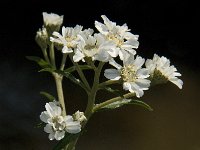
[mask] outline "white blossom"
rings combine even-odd
[[[72,53],[74,49],[74,47],[75,49],[78,43],[78,36],[82,31],[83,26],[77,25],[73,28],[71,27],[64,27],[63,25],[62,30],[62,36],[61,34],[57,32],[53,32],[53,36],[54,34],[55,38],[54,37],[50,37],[50,41],[58,43],[63,45],[62,52],[65,53]],[[92,31],[86,30],[85,33],[89,34]]]
[[[136,35],[135,35],[128,31],[130,31],[130,30],[126,24],[122,25],[123,26],[116,25],[116,23],[111,21],[104,15],[101,16],[104,22],[104,24],[101,23],[97,21],[95,21],[95,26],[98,30],[101,33],[106,36],[107,39],[112,41],[115,42],[116,45],[118,49],[116,49],[119,55],[121,60],[123,60],[124,53],[130,53],[134,55],[136,54],[136,51],[133,49],[137,49],[139,45],[138,38],[140,36]]]
[[[81,126],[79,121],[74,121],[72,117],[73,116],[62,116],[62,112],[61,107],[56,104],[59,104],[55,101],[56,102],[50,102],[45,104],[46,111],[43,111],[40,116],[40,118],[44,123],[48,123],[47,124],[44,128],[44,131],[47,133],[49,133],[49,138],[50,140],[57,139],[55,140],[60,140],[65,137],[65,132],[71,133],[73,134],[77,133],[81,131]]]
[[[47,47],[48,34],[46,29],[44,26],[43,28],[38,30],[36,34],[36,39],[35,37],[37,44],[38,42],[38,44],[42,49],[46,49]]]
[[[43,12],[42,15],[43,13],[43,17],[44,25],[47,26],[61,26],[63,22],[63,15],[61,16],[58,15],[53,13],[49,13]]]
[[[138,56],[136,56],[135,60],[133,55],[125,55],[123,62],[123,66],[122,66],[118,64],[113,60],[112,59],[109,63],[118,69],[106,69],[104,73],[104,76],[107,78],[111,80],[117,80],[122,79],[123,81],[123,89],[125,90],[129,90],[130,92],[135,93],[137,97],[139,97],[143,96],[144,93],[143,90],[148,90],[149,85],[150,87],[150,82],[147,78],[149,77],[148,70],[144,68],[141,68],[144,63],[145,60],[142,57]]]
[[[152,77],[156,79],[159,76],[161,76],[178,86],[181,90],[182,89],[183,81],[180,79],[176,77],[178,77],[182,75],[176,71],[178,70],[172,65],[170,65],[170,60],[165,57],[164,56],[160,57],[156,54],[154,54],[154,56],[152,60],[151,59],[147,59],[146,62],[146,67],[149,71]],[[160,77],[159,78],[162,78]]]
[[[80,39],[74,54],[73,59],[76,62],[80,61],[81,59],[83,62],[85,57],[89,57],[93,59],[91,60],[97,60],[105,62],[109,61],[112,57],[116,57],[117,55],[115,48],[116,48],[114,43],[105,39],[103,35],[99,34],[94,34],[94,36],[87,34],[83,34],[83,33],[79,35],[79,39]]]

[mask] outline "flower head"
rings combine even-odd
[[[81,131],[81,126],[79,121],[74,121],[72,117],[73,116],[62,116],[62,112],[61,107],[56,104],[59,104],[55,101],[56,102],[50,102],[45,104],[46,111],[43,111],[40,116],[40,118],[44,123],[48,123],[47,124],[44,128],[44,131],[48,133],[49,133],[49,138],[50,140],[57,139],[55,140],[60,140],[65,136],[65,132],[71,133],[73,134],[77,133]]]
[[[109,41],[106,40],[103,35],[99,34],[94,34],[94,36],[87,34],[80,34],[79,36],[79,40],[80,39],[76,49],[75,54],[73,58],[74,61],[77,62],[81,60],[85,61],[84,60],[84,58],[87,57],[92,58],[92,60],[97,60],[105,62],[109,61],[112,57],[116,57],[117,55],[115,52],[115,46],[113,42]]]
[[[112,80],[117,80],[122,79],[123,81],[123,86],[124,90],[128,90],[133,93],[136,93],[136,96],[139,97],[143,96],[144,93],[143,90],[148,90],[149,85],[150,87],[150,82],[147,78],[149,77],[148,70],[144,68],[141,68],[144,63],[145,60],[142,57],[138,56],[137,55],[135,59],[133,55],[126,55],[124,58],[123,62],[123,66],[119,65],[113,60],[109,63],[118,69],[106,69],[104,73],[104,76],[109,79]]]
[[[117,48],[118,48],[118,52],[121,60],[123,60],[124,53],[130,53],[134,55],[136,54],[136,51],[133,49],[137,49],[139,45],[138,38],[140,36],[136,35],[135,35],[128,31],[130,31],[130,30],[126,24],[122,25],[123,26],[116,25],[116,23],[111,21],[104,15],[101,16],[104,22],[104,24],[101,23],[97,21],[95,21],[95,26],[99,32],[106,36],[107,39],[114,42],[115,43]],[[116,50],[117,52],[117,49]]]
[[[51,14],[44,12],[42,13],[43,17],[44,26],[48,29],[52,31],[50,32],[57,31],[59,30],[61,25],[62,25],[63,21],[63,14],[62,16],[56,15],[58,14],[50,13]]]
[[[158,83],[162,83],[168,81],[172,82],[173,83],[179,87],[181,90],[182,88],[183,82],[182,80],[177,78],[178,77],[182,75],[176,71],[178,70],[172,65],[170,67],[170,60],[163,56],[161,57],[157,56],[159,55],[154,54],[154,56],[152,60],[151,59],[147,59],[145,64],[147,69],[148,69],[151,75],[152,80],[153,80]]]
[[[55,38],[54,37],[50,37],[50,40],[53,42],[55,42],[63,45],[62,52],[65,53],[72,53],[74,49],[75,48],[76,48],[78,41],[78,35],[82,32],[82,28],[84,27],[77,25],[74,28],[70,27],[62,27],[62,36],[61,34],[57,32],[53,32],[53,36],[54,34]]]

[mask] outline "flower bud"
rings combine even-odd
[[[83,122],[87,120],[87,118],[85,117],[83,112],[77,111],[73,116],[74,120],[81,122]]]
[[[48,34],[46,28],[42,27],[44,28],[38,30],[36,34],[36,38],[35,39],[37,43],[41,48],[43,50],[47,48],[48,36]]]

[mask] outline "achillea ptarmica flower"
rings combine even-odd
[[[116,48],[114,43],[105,39],[103,35],[99,34],[94,34],[94,36],[91,35],[81,34],[79,35],[79,39],[80,39],[74,54],[73,59],[76,63],[77,62],[81,60],[84,61],[84,57],[88,57],[93,59],[91,60],[97,60],[105,62],[108,62],[112,57],[116,57],[118,55],[115,50],[115,48]]]
[[[46,111],[43,111],[40,116],[40,119],[44,122],[48,124],[44,127],[44,131],[47,133],[49,133],[49,138],[50,140],[57,139],[55,140],[60,140],[65,137],[65,132],[66,132],[70,133],[75,134],[81,131],[81,126],[79,121],[74,121],[72,117],[73,116],[62,116],[62,112],[61,107],[56,104],[59,104],[55,101],[56,102],[50,102],[45,104]]]
[[[179,87],[181,90],[182,88],[183,82],[182,80],[177,78],[178,77],[182,75],[176,71],[178,70],[172,65],[170,67],[170,60],[165,57],[164,56],[160,57],[156,54],[154,54],[154,56],[152,60],[151,59],[147,59],[145,64],[147,69],[148,69],[151,76],[151,78],[155,83],[161,83],[169,81],[173,83]]]
[[[137,55],[135,59],[133,55],[125,55],[124,58],[123,62],[123,66],[122,66],[118,64],[113,60],[109,62],[112,65],[118,69],[106,69],[104,73],[104,76],[109,79],[112,80],[117,80],[122,79],[123,81],[123,88],[124,90],[128,90],[133,93],[135,93],[138,98],[142,96],[143,96],[144,92],[143,90],[148,90],[148,88],[150,85],[150,81],[151,80],[145,79],[149,77],[149,75],[148,70],[145,68],[141,68],[145,61],[142,57],[138,56]]]
[[[62,52],[63,53],[72,53],[74,49],[75,48],[76,48],[78,41],[78,36],[81,32],[83,27],[78,25],[77,24],[74,28],[70,27],[64,27],[63,25],[62,30],[62,36],[61,34],[57,32],[53,32],[53,36],[55,36],[55,39],[54,37],[50,37],[50,41],[53,42],[55,42],[63,45]],[[89,32],[88,30],[87,33]]]
[[[128,31],[130,31],[130,30],[126,24],[122,25],[123,26],[116,25],[116,23],[111,21],[104,15],[103,15],[101,16],[104,22],[104,24],[101,23],[97,21],[95,21],[95,26],[101,34],[103,34],[107,39],[112,41],[115,42],[117,48],[119,48],[115,50],[118,51],[119,55],[121,60],[123,60],[124,53],[130,53],[134,55],[136,54],[136,51],[133,49],[137,49],[139,45],[138,38],[140,36],[136,35],[135,35]]]
[[[74,120],[81,122],[83,122],[87,120],[87,119],[84,114],[84,112],[77,111],[73,116]]]
[[[47,47],[48,38],[48,34],[46,28],[42,27],[44,28],[38,30],[36,34],[36,38],[35,39],[37,43],[41,48],[42,49],[46,49]]]
[[[53,32],[54,31],[59,31],[60,28],[63,22],[63,15],[61,16],[58,15],[53,13],[49,13],[43,12],[42,15],[43,15],[43,19],[44,25],[50,33],[49,34]]]

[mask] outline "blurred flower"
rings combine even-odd
[[[116,23],[111,21],[104,15],[101,16],[104,22],[104,24],[101,23],[97,21],[95,21],[95,26],[99,32],[105,36],[106,36],[107,39],[113,41],[116,45],[118,49],[119,50],[117,50],[121,60],[123,60],[124,53],[130,53],[134,55],[136,54],[136,51],[133,49],[137,49],[139,45],[138,38],[140,36],[136,35],[135,35],[128,31],[130,31],[130,30],[126,24],[122,25],[123,26],[116,25]]]
[[[161,83],[168,81],[172,82],[173,83],[179,87],[181,90],[182,88],[183,82],[182,80],[177,78],[177,76],[181,76],[181,74],[177,72],[177,70],[172,64],[170,67],[170,60],[165,57],[164,56],[160,57],[156,54],[154,54],[154,56],[152,60],[151,59],[147,59],[145,64],[147,69],[148,69],[150,74],[151,74],[151,78],[154,82]]]
[[[121,77],[123,81],[123,86],[124,90],[128,90],[133,93],[135,93],[137,97],[139,97],[143,96],[144,93],[143,90],[148,90],[148,88],[150,85],[150,81],[145,78],[147,78],[149,77],[148,70],[144,68],[141,68],[144,63],[145,60],[142,57],[138,56],[134,59],[134,56],[132,55],[125,55],[124,58],[123,63],[123,67],[115,62],[114,60],[111,60],[109,63],[118,69],[106,69],[104,73],[104,76],[109,79],[112,80],[119,80]]]
[[[71,133],[73,134],[77,133],[81,131],[81,126],[79,121],[74,121],[72,117],[73,116],[62,116],[62,111],[60,106],[58,106],[58,102],[54,101],[56,102],[50,102],[45,104],[46,111],[43,111],[40,116],[40,119],[44,122],[48,124],[44,127],[44,131],[47,133],[49,133],[49,138],[50,140],[57,139],[55,140],[60,140],[65,137],[65,132]]]

